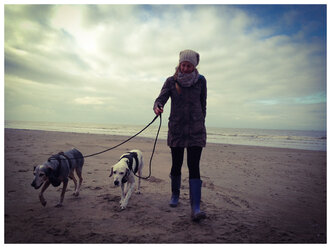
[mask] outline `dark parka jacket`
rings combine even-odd
[[[180,87],[180,94],[176,88],[176,83],[173,76],[169,77],[164,84],[159,95],[154,104],[154,109],[158,106],[163,107],[171,96],[171,112],[169,117],[168,130],[168,146],[173,147],[189,147],[194,146],[205,147],[206,143],[206,130],[205,126],[206,108],[207,89],[206,84],[206,79],[201,74],[198,80],[192,87]]]

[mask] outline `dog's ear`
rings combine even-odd
[[[113,167],[111,167],[111,171],[109,176],[110,178],[113,174]]]
[[[49,177],[53,172],[53,168],[49,167],[47,167],[45,171],[46,176]]]
[[[130,171],[127,167],[126,170],[126,172],[124,176],[125,179],[128,175],[129,176]]]
[[[37,166],[33,166],[33,173],[35,171],[36,167]]]

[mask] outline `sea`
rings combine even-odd
[[[240,145],[261,146],[268,147],[287,148],[322,151],[326,151],[327,147],[327,131],[287,130],[258,129],[246,128],[229,128],[207,127],[207,142],[210,143],[229,144]],[[99,134],[113,135],[133,136],[146,126],[140,125],[101,124],[83,123],[68,123],[46,122],[9,121],[5,121],[5,128],[18,129],[37,130],[82,133]],[[138,136],[140,137],[155,138],[158,128],[158,121],[156,121]],[[163,124],[160,131],[159,139],[167,139],[167,124]]]

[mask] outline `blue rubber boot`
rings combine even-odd
[[[181,176],[170,176],[171,180],[171,188],[172,194],[171,199],[169,205],[172,207],[177,207],[179,199],[180,192],[181,180]]]
[[[190,193],[191,211],[192,209],[191,216],[193,221],[199,221],[202,219],[206,218],[206,214],[200,210],[201,192],[202,181],[199,179],[190,179],[189,182],[190,189]]]

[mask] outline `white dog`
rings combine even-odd
[[[122,155],[119,160],[116,164],[112,166],[110,176],[108,177],[114,176],[114,186],[121,186],[122,193],[121,195],[120,206],[122,210],[125,209],[132,194],[135,187],[135,175],[137,172],[139,177],[138,182],[137,194],[140,194],[140,184],[142,172],[143,165],[143,161],[142,152],[139,150],[131,150],[131,151]]]

